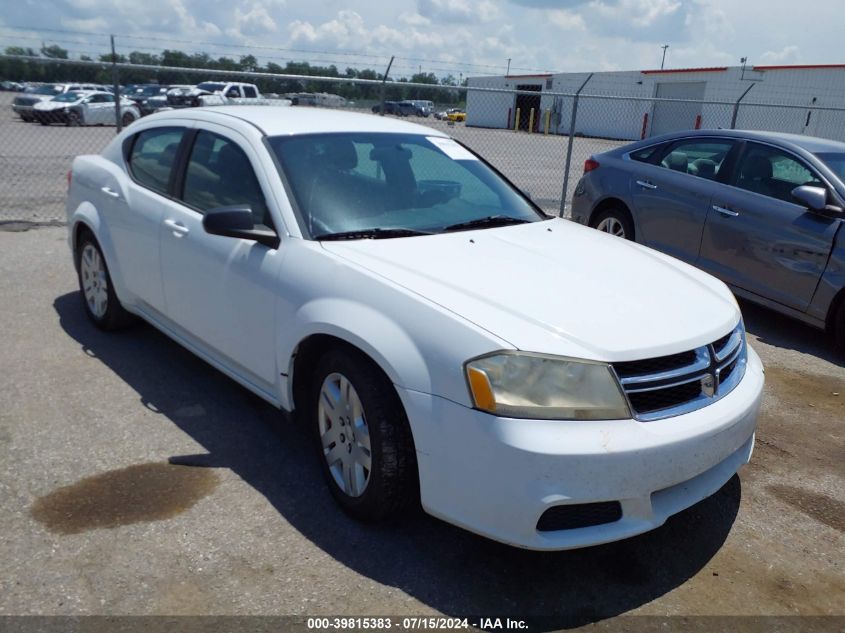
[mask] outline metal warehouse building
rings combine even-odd
[[[585,73],[569,73],[468,78],[467,125],[479,127],[529,129],[538,133],[569,134],[573,101],[572,95],[581,89],[574,133],[586,136],[630,140],[691,128],[729,128],[775,130],[845,140],[845,65],[823,65],[725,67]],[[662,101],[658,99],[690,100],[686,102]],[[491,92],[477,89],[499,89]]]

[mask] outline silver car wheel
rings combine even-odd
[[[354,387],[346,377],[339,373],[332,373],[325,378],[320,390],[318,409],[318,423],[323,452],[331,474],[338,487],[350,497],[360,497],[366,489],[370,479],[372,457],[369,430],[361,401]]]
[[[599,222],[596,228],[601,231],[611,234],[615,236],[624,238],[626,237],[623,224],[616,218],[612,217],[607,217]]]
[[[93,316],[99,319],[103,318],[108,308],[108,288],[107,275],[104,262],[99,252],[93,244],[87,243],[83,249],[80,260],[80,274],[82,281],[84,295],[87,305]]]

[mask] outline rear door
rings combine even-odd
[[[737,287],[801,311],[807,309],[828,259],[839,220],[827,218],[809,210],[791,196],[791,190],[800,185],[827,186],[817,172],[800,157],[776,146],[748,142],[737,163],[730,186],[722,187],[712,200],[703,236],[699,266]]]
[[[646,162],[631,160],[631,194],[637,222],[638,241],[666,253],[691,263],[695,262],[698,257],[702,233],[715,184],[726,176],[721,171],[736,144],[732,139],[696,137],[677,141],[665,147],[657,157]]]
[[[104,195],[114,200],[115,210],[108,222],[117,253],[131,265],[123,267],[123,276],[126,286],[137,298],[142,307],[161,313],[165,309],[159,257],[159,236],[164,210],[173,201],[170,194],[176,156],[187,129],[185,125],[171,124],[167,126],[146,129],[127,139],[125,149],[129,177],[122,187],[107,183],[108,191],[103,191]]]

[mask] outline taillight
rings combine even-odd
[[[72,170],[68,170],[67,175],[67,182],[68,190],[69,190],[71,185],[72,179]]]
[[[590,158],[585,161],[584,166],[584,174],[596,169],[600,166],[599,162],[591,158]]]

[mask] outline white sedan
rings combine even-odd
[[[41,125],[48,125],[52,123],[58,123],[69,126],[92,125],[115,125],[116,121],[115,106],[115,99],[113,93],[102,91],[69,91],[52,99],[37,103],[33,106],[32,115]],[[126,126],[140,118],[141,114],[134,102],[122,96],[120,104],[121,125]]]
[[[496,540],[531,549],[568,549],[625,538],[655,528],[672,515],[714,493],[750,459],[764,378],[760,360],[746,342],[741,314],[730,291],[717,279],[658,252],[544,214],[481,158],[439,131],[390,118],[315,109],[231,106],[166,112],[146,117],[115,138],[100,155],[79,156],[74,160],[67,204],[69,236],[86,312],[96,326],[112,330],[139,316],[247,388],[309,425],[330,492],[348,513],[365,521],[394,517],[418,502],[430,514]]]

